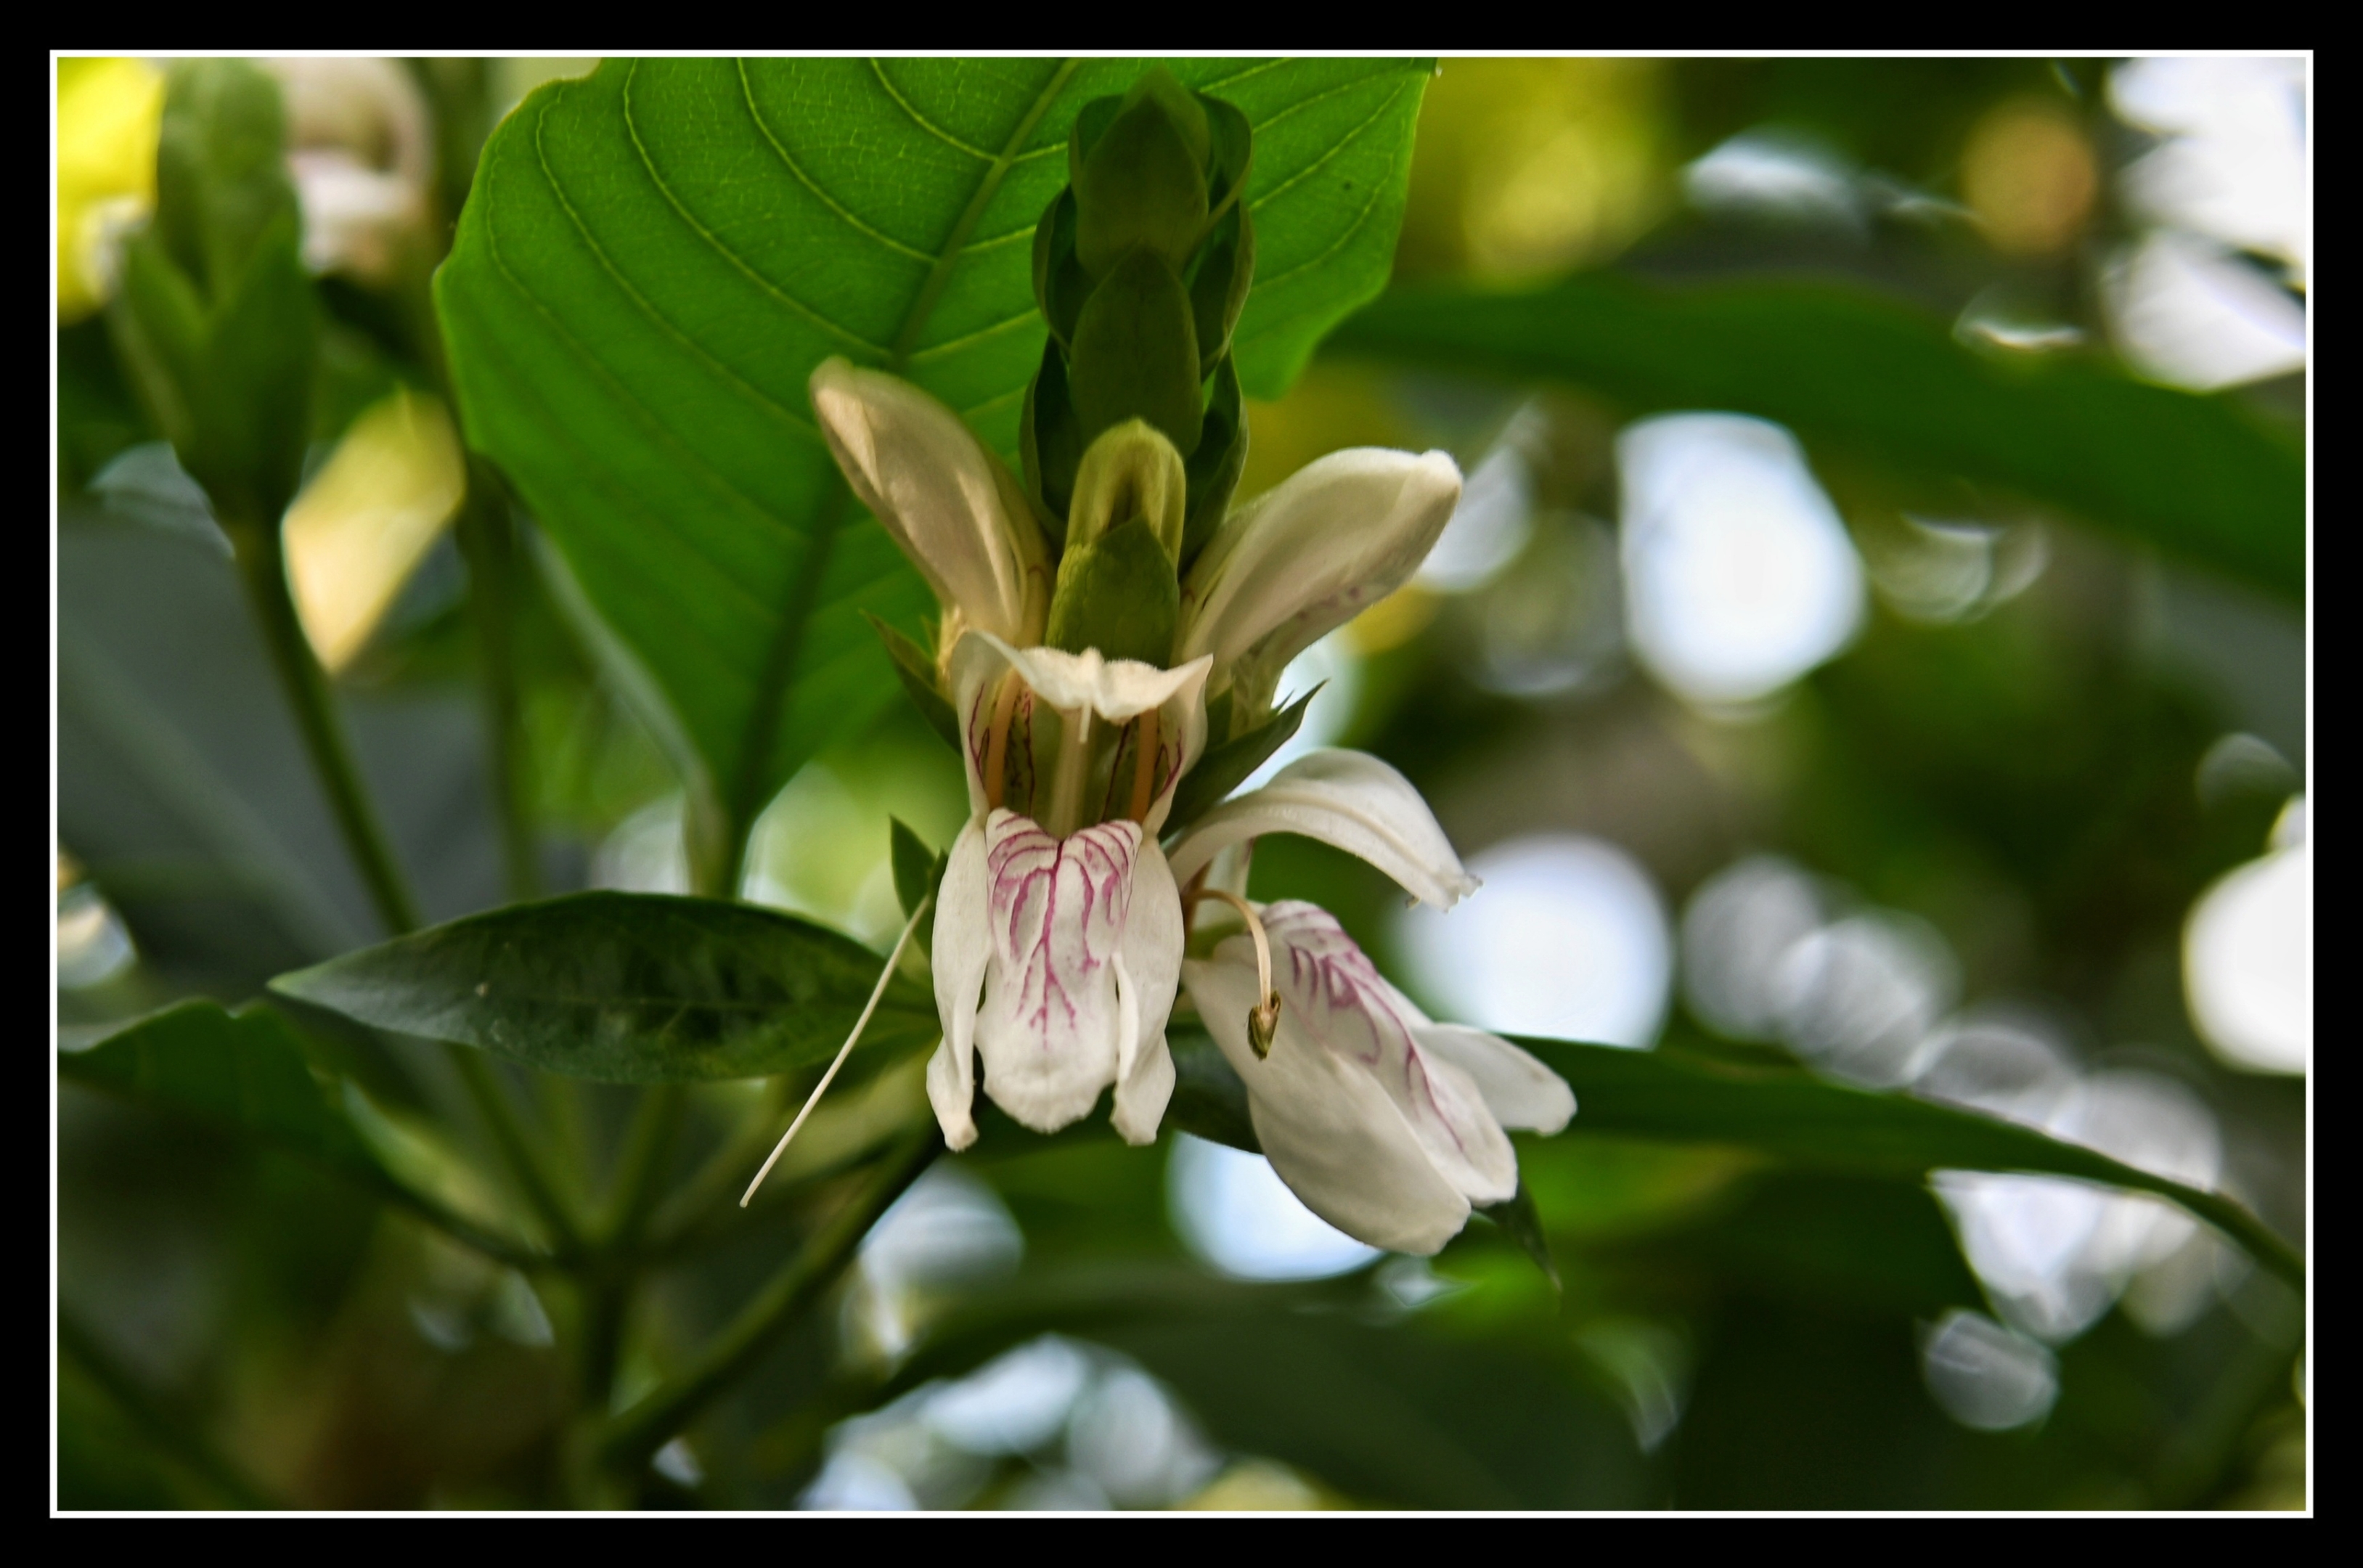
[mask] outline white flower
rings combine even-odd
[[[953,845],[937,897],[932,963],[944,1040],[928,1069],[928,1091],[949,1144],[957,1151],[973,1141],[973,1061],[982,1054],[987,1094],[1018,1122],[1040,1131],[1053,1131],[1088,1113],[1103,1088],[1115,1084],[1114,1126],[1130,1142],[1153,1141],[1174,1080],[1164,1031],[1177,988],[1185,930],[1180,896],[1155,834],[1170,810],[1175,784],[1204,747],[1204,658],[1175,671],[1044,648],[1017,650],[987,632],[970,632],[953,652],[956,712],[960,717],[972,816]]]
[[[1460,474],[1450,458],[1438,450],[1418,455],[1381,449],[1355,449],[1324,456],[1228,517],[1193,564],[1182,586],[1182,623],[1175,662],[1207,654],[1214,659],[1213,691],[1237,683],[1236,701],[1266,707],[1281,672],[1303,649],[1409,581],[1450,518],[1460,494]]]
[[[1505,1127],[1557,1133],[1574,1114],[1574,1098],[1565,1083],[1528,1053],[1486,1032],[1432,1021],[1381,976],[1331,915],[1308,903],[1283,900],[1259,911],[1271,951],[1272,983],[1282,1001],[1269,1054],[1258,1055],[1248,1038],[1248,1014],[1259,1002],[1258,962],[1248,935],[1229,937],[1208,960],[1186,962],[1183,975],[1208,1029],[1246,1084],[1256,1136],[1276,1173],[1314,1212],[1349,1235],[1376,1246],[1418,1254],[1434,1253],[1464,1226],[1471,1207],[1512,1198],[1519,1178]]]
[[[1179,782],[1205,750],[1207,691],[1228,690],[1233,734],[1264,722],[1280,670],[1304,647],[1408,580],[1453,512],[1460,477],[1448,456],[1359,450],[1322,459],[1225,522],[1185,577],[1170,667],[1041,646],[1051,578],[1029,502],[952,412],[907,383],[833,359],[815,372],[811,392],[825,436],[852,486],[927,579],[944,611],[937,654],[960,735],[971,807],[937,893],[932,966],[944,1039],[927,1071],[929,1097],[951,1148],[972,1143],[976,1062],[982,1059],[985,1092],[1018,1122],[1047,1133],[1082,1118],[1113,1084],[1115,1128],[1130,1142],[1152,1141],[1174,1083],[1165,1026],[1183,978],[1208,1028],[1246,1082],[1254,1124],[1275,1169],[1317,1214],[1378,1246],[1432,1253],[1464,1225],[1471,1206],[1508,1200],[1518,1180],[1504,1127],[1558,1131],[1575,1109],[1568,1086],[1531,1056],[1485,1032],[1432,1022],[1386,983],[1328,915],[1307,904],[1276,904],[1259,914],[1244,901],[1247,851],[1260,834],[1287,831],[1327,841],[1379,866],[1418,899],[1446,907],[1476,889],[1416,789],[1383,761],[1350,751],[1316,751],[1190,826],[1167,852],[1159,843]],[[1248,929],[1185,965],[1189,912],[1204,897],[1231,903]]]

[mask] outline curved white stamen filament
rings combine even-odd
[[[1187,901],[1192,905],[1207,898],[1218,899],[1233,906],[1243,917],[1257,955],[1259,994],[1262,1002],[1248,1010],[1248,1028],[1249,1045],[1259,1059],[1268,1057],[1276,1029],[1281,999],[1274,987],[1269,938],[1260,917],[1245,899],[1222,889],[1200,887],[1188,895]]]
[[[931,892],[919,901],[887,959],[870,998],[843,1045],[798,1114],[756,1174],[741,1198],[740,1207],[745,1207],[803,1126],[860,1040],[875,1011],[904,951],[934,897]]]

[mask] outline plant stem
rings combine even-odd
[[[494,1066],[483,1054],[468,1047],[446,1043],[446,1054],[487,1127],[524,1198],[550,1233],[556,1252],[561,1259],[580,1254],[584,1245],[581,1227],[561,1199]]]
[[[332,702],[327,678],[305,634],[287,584],[283,543],[275,519],[228,528],[248,599],[336,820],[383,924],[394,936],[406,933],[419,925],[417,907],[359,774]]]
[[[686,1084],[663,1083],[643,1092],[619,1158],[603,1242],[604,1250],[616,1254],[628,1253],[635,1246],[661,1190],[659,1179],[677,1140],[687,1104]]]
[[[60,1307],[56,1327],[60,1350],[82,1367],[133,1423],[173,1460],[194,1474],[234,1508],[268,1509],[280,1506],[117,1360],[74,1315]]]
[[[651,1393],[616,1419],[598,1441],[600,1459],[614,1470],[631,1474],[744,1372],[836,1282],[875,1222],[927,1167],[942,1148],[941,1136],[930,1118],[920,1123],[882,1158],[860,1193],[827,1221],[682,1374]]]
[[[473,457],[468,463],[467,495],[456,523],[456,538],[469,572],[469,605],[478,646],[478,665],[495,814],[500,831],[507,895],[512,903],[529,901],[541,895],[541,879],[533,825],[530,761],[515,666],[516,545],[505,487],[488,462]]]

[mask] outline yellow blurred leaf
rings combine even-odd
[[[58,61],[57,183],[57,306],[61,322],[73,322],[96,309],[112,291],[112,239],[153,210],[157,152],[163,98],[163,75],[139,60],[89,58]]]
[[[286,514],[284,530],[292,588],[307,637],[324,665],[334,673],[360,651],[458,507],[465,493],[464,458],[451,421],[440,401],[403,388],[369,408],[353,424]]]

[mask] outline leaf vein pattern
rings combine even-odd
[[[1015,163],[1019,145],[1028,137],[1075,73],[1080,62],[1066,59],[1059,65],[1014,128],[1002,153],[983,173],[973,195],[953,225],[910,306],[890,358],[890,367],[906,366],[926,325],[971,232]]]
[[[624,93],[626,129],[633,139],[636,151],[660,194],[683,223],[702,241],[760,290],[828,335],[865,351],[882,353],[885,350],[835,322],[816,308],[793,296],[756,268],[697,219],[655,167],[640,139],[633,116],[631,91],[638,68],[637,61],[627,75]],[[537,121],[537,146],[539,132]]]
[[[497,200],[487,213],[486,233],[491,259],[503,278],[529,304],[566,351],[594,374],[631,420],[649,432],[660,443],[680,454],[687,468],[706,477],[727,497],[749,510],[772,530],[794,537],[792,529],[737,487],[707,461],[685,447],[660,423],[655,422],[560,317],[556,317],[525,284],[504,258],[497,239]],[[683,541],[684,547],[713,573],[725,592],[762,612],[760,601],[721,565]],[[602,472],[602,465],[565,429],[565,422],[550,412],[547,423],[565,446],[584,457],[587,472]],[[637,501],[633,508],[663,523],[660,515]],[[618,485],[616,494],[633,494],[627,486]]]
[[[994,155],[988,151],[973,147],[931,120],[917,108],[894,83],[884,69],[884,62],[873,57],[865,61],[883,91],[917,127],[954,148],[988,163],[993,162]]]
[[[516,395],[517,404],[538,413],[538,422],[551,435],[555,443],[579,458],[572,471],[586,477],[623,510],[643,518],[653,531],[662,531],[666,518],[644,503],[635,491],[609,476],[594,454],[582,445],[538,392],[530,376],[505,377]],[[711,651],[711,661],[724,681],[743,684],[737,673],[737,656],[717,643],[710,631],[693,617],[675,629],[673,645],[678,649],[699,643]],[[704,555],[691,549],[682,552],[708,571],[725,593],[732,595],[760,614],[762,607],[730,573]],[[489,246],[496,271],[546,318],[548,312],[526,291],[501,259],[496,243]],[[490,220],[485,227],[489,241],[494,229]]]
[[[741,390],[771,414],[807,438],[818,439],[817,423],[748,380],[660,312],[615,263],[584,220],[540,145],[540,124],[536,122],[536,146],[542,170],[552,194],[592,257],[644,317],[664,335],[720,376]],[[635,150],[653,183],[661,183],[634,134]],[[629,125],[628,96],[626,121]]]
[[[1039,319],[1038,313],[1029,306],[1026,310],[960,337],[913,352],[906,362],[915,365],[930,362],[987,339],[1004,335]]]
[[[1378,184],[1355,218],[1332,244],[1317,254],[1289,269],[1259,281],[1258,286],[1269,288],[1321,265],[1340,251],[1359,235],[1374,215],[1384,194],[1384,185]],[[1259,340],[1280,328],[1272,328],[1251,336],[1248,340]]]
[[[1250,211],[1259,210],[1287,191],[1316,172],[1359,140],[1394,106],[1409,84],[1401,83],[1368,116],[1316,159],[1279,185],[1249,203]]]
[[[1332,98],[1351,93],[1381,79],[1382,72],[1374,72],[1341,83],[1323,91],[1294,101],[1275,112],[1270,118],[1257,123],[1254,128],[1259,136],[1293,116]],[[1348,139],[1355,133],[1348,132]]]
[[[743,59],[735,62],[746,107],[750,118],[784,167],[816,198],[847,226],[884,247],[904,256],[924,262],[932,260],[927,254],[871,226],[816,183],[795,161],[770,127],[754,98]]]

